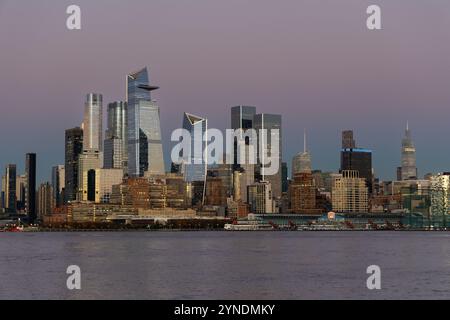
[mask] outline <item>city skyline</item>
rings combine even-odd
[[[383,30],[375,34],[368,33],[361,22],[368,2],[329,4],[326,8],[309,0],[301,4],[288,1],[275,7],[264,0],[261,12],[253,13],[252,1],[239,5],[239,11],[233,10],[238,2],[220,3],[217,10],[202,0],[191,6],[176,4],[169,15],[162,1],[121,10],[125,4],[111,2],[108,15],[103,14],[101,5],[80,1],[86,20],[80,33],[69,33],[63,28],[56,28],[60,23],[59,11],[64,11],[66,4],[28,4],[26,9],[18,2],[4,1],[0,10],[0,34],[8,47],[1,60],[0,94],[3,98],[0,122],[0,141],[9,150],[1,155],[0,168],[11,162],[18,164],[18,172],[24,172],[23,153],[34,152],[38,154],[38,181],[50,180],[52,166],[62,164],[64,159],[64,129],[81,125],[83,97],[88,92],[103,93],[105,107],[108,102],[125,100],[123,75],[143,65],[149,65],[153,77],[162,88],[156,95],[161,112],[163,144],[168,145],[171,130],[179,126],[179,114],[186,111],[208,117],[210,127],[220,128],[231,106],[243,104],[256,106],[261,113],[279,112],[284,120],[284,159],[290,166],[292,157],[303,149],[300,137],[304,127],[308,131],[309,149],[314,158],[313,168],[336,172],[339,168],[339,138],[341,130],[353,128],[360,144],[374,150],[373,163],[375,175],[385,180],[395,179],[395,170],[401,160],[399,152],[405,121],[409,120],[414,136],[419,174],[447,171],[450,163],[450,152],[446,146],[430,142],[449,133],[446,121],[450,99],[446,84],[450,82],[450,50],[446,40],[448,22],[446,10],[413,1],[405,16],[403,5],[379,1],[383,11]],[[167,18],[179,17],[177,12],[191,13],[180,23],[169,25]],[[125,48],[135,46],[135,38],[150,39],[140,43],[142,49],[134,52]],[[36,36],[26,42],[18,41],[29,31]],[[121,19],[133,21],[123,28],[113,22]],[[25,94],[17,95],[17,88],[29,88]],[[13,59],[19,54],[30,55],[28,59]],[[13,27],[18,37],[6,36]],[[124,50],[116,45],[119,37],[124,44]],[[204,10],[210,13],[203,21],[200,16]],[[12,20],[15,12],[20,13],[21,19]],[[186,49],[185,39],[189,39],[193,45]],[[170,148],[165,148],[164,155],[168,160]],[[59,81],[62,72],[66,73],[65,81]],[[79,49],[86,46],[93,49],[85,52]],[[61,58],[71,56],[72,64]],[[273,23],[263,24],[268,16]],[[89,22],[94,15],[98,23]],[[251,21],[240,19],[251,15]],[[22,130],[17,130],[18,123],[23,124]],[[419,23],[410,25],[410,18]],[[144,20],[130,17],[150,17]],[[201,29],[208,24],[209,30]]]

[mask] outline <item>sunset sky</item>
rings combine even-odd
[[[153,94],[160,107],[165,153],[168,161],[171,148],[170,133],[181,125],[184,111],[209,118],[209,127],[224,129],[230,126],[230,107],[237,105],[255,105],[259,112],[279,113],[283,116],[284,159],[290,165],[292,156],[303,149],[303,129],[307,129],[314,169],[339,170],[340,130],[353,128],[358,146],[372,149],[375,174],[383,179],[395,179],[395,169],[400,163],[400,149],[404,128],[408,119],[417,150],[417,163],[420,177],[429,172],[450,171],[450,54],[450,2],[446,0],[342,0],[338,1],[312,0],[141,0],[42,0],[38,1],[0,0],[0,164],[2,172],[6,163],[16,163],[23,172],[26,152],[37,152],[39,181],[50,179],[51,166],[64,163],[64,130],[81,124],[85,94],[89,92],[103,93],[104,113],[108,102],[125,99],[125,75],[144,66],[148,66],[152,83],[162,88]],[[366,7],[371,4],[379,4],[382,10],[382,31],[369,31],[366,27]],[[80,5],[82,12],[82,28],[79,32],[66,30],[66,7],[71,4]]]

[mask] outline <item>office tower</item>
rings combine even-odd
[[[97,150],[90,149],[92,150],[84,150],[82,154],[79,156],[78,163],[78,188],[77,201],[95,201],[95,192],[96,174],[96,170],[101,168],[101,163],[100,152]]]
[[[66,130],[65,133],[65,181],[64,202],[66,203],[77,200],[76,199],[78,191],[78,180],[79,160],[81,155],[83,151],[83,130],[78,127]]]
[[[118,169],[127,167],[127,106],[126,102],[119,101],[108,104],[107,126],[106,135],[104,143],[104,169]]]
[[[4,213],[4,211],[6,207],[6,195],[5,197],[6,191],[6,176],[4,175],[2,175],[1,179],[1,184],[0,201],[0,213]]]
[[[316,206],[316,189],[312,173],[299,172],[294,175],[293,180],[289,188],[289,195],[291,206],[291,212],[296,213],[308,214],[313,213],[317,213]]]
[[[37,194],[38,194],[37,200],[37,216],[41,219],[45,216],[53,214],[52,213],[53,205],[54,201],[53,196],[53,189],[50,183],[46,182],[47,183],[42,183],[39,187]]]
[[[404,137],[402,140],[401,157],[402,161],[401,168],[401,180],[413,180],[417,179],[416,156],[416,150],[413,143],[408,123],[407,123]]]
[[[83,128],[84,132],[83,141],[83,146],[84,150],[93,150],[102,151],[102,121],[103,117],[102,106],[102,94],[91,93],[86,95],[86,99],[84,113]]]
[[[368,190],[365,179],[359,177],[359,172],[355,170],[343,170],[341,176],[335,178],[332,189],[332,205],[333,211],[340,212],[345,212],[362,213],[368,211]]]
[[[271,114],[256,114],[254,120],[254,127],[258,133],[258,173],[260,181],[267,181],[271,183],[272,195],[274,199],[280,198],[282,191],[281,181],[282,179],[281,175],[282,157],[282,129],[281,131],[282,124],[281,115]],[[271,134],[272,130],[278,130],[279,136],[279,141],[272,141]],[[276,159],[278,163],[273,162],[265,166],[261,164],[264,162],[268,162],[268,159],[264,159],[269,156]],[[265,174],[268,170],[266,168],[271,166],[274,168],[278,167],[275,174]],[[259,141],[262,129],[267,130],[263,141]],[[278,154],[274,154],[274,143],[278,143]],[[259,149],[262,145],[265,149]]]
[[[431,185],[430,189],[431,197],[431,205],[430,212],[432,220],[433,225],[437,226],[445,224],[446,225],[449,220],[450,208],[450,172],[444,172],[439,174],[431,176]]]
[[[293,178],[296,173],[311,173],[312,171],[311,160],[311,156],[309,152],[307,151],[306,136],[306,131],[304,132],[303,143],[304,145],[303,152],[299,153],[298,154],[294,156],[292,163],[292,176]]]
[[[341,151],[341,162],[340,171],[350,170],[354,170],[358,171],[360,177],[365,179],[369,194],[372,194],[373,190],[372,158],[372,151],[368,149],[361,148],[357,148],[354,140],[353,139],[353,131],[345,131],[342,133],[343,139],[343,147]],[[352,148],[345,148],[349,146],[352,146]]]
[[[26,196],[26,190],[27,180],[26,175],[18,175],[16,178],[16,205],[17,211],[21,211],[25,210],[26,200],[25,202]]]
[[[163,174],[165,173],[160,123],[160,112],[159,108],[151,98],[150,92],[159,88],[150,84],[147,69],[147,67],[137,72],[127,75],[127,105],[128,157],[128,174],[133,177],[144,176],[145,171],[149,174]]]
[[[287,164],[288,163],[284,162],[282,164],[282,174],[281,172],[282,180],[282,193],[284,193],[288,192],[289,181],[288,178],[288,169]]]
[[[25,173],[27,181],[26,184],[25,202],[26,202],[25,208],[28,218],[29,222],[32,223],[36,220],[36,161],[36,153],[27,153],[26,156]]]
[[[227,191],[226,187],[223,182],[223,180],[219,177],[208,176],[207,179],[206,190],[205,201],[205,205],[216,206],[220,206],[225,207],[227,204]]]
[[[274,209],[272,193],[271,183],[266,181],[260,181],[262,182],[257,182],[247,187],[248,197],[248,203],[250,207],[250,212],[257,214],[264,214],[273,213]]]
[[[16,203],[17,199],[16,190],[16,181],[17,175],[16,177],[17,168],[15,164],[8,164],[5,171],[4,186],[5,208],[6,212],[11,213],[16,213]]]
[[[59,207],[63,205],[64,201],[65,178],[65,169],[64,165],[58,165],[53,167],[52,168],[52,177],[53,203],[53,207]]]
[[[254,128],[254,118],[256,114],[256,107],[250,106],[236,106],[231,108],[231,129],[236,130],[241,129],[245,132],[246,130]],[[233,169],[237,169],[239,166],[237,154],[238,154],[238,150],[237,141],[234,141],[234,154]],[[246,138],[246,144],[249,145],[249,140]],[[252,142],[256,144],[256,141]]]
[[[356,148],[356,144],[354,139],[353,136],[353,131],[351,130],[346,130],[342,132],[342,149],[351,149]]]
[[[182,154],[182,171],[186,182],[191,182],[193,187],[193,204],[204,203],[206,187],[207,165],[207,143],[203,138],[208,129],[207,119],[187,113],[184,113],[183,118],[183,129],[186,129],[191,134],[191,147],[190,154],[187,152]]]

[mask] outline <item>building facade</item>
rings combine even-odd
[[[71,201],[75,201],[77,197],[78,191],[78,186],[79,174],[78,176],[80,154],[81,155],[83,151],[83,130],[78,127],[66,130],[65,133],[65,183],[64,202],[67,203]]]
[[[161,133],[160,122],[160,112],[159,108],[151,98],[150,92],[159,88],[150,85],[147,69],[145,68],[135,73],[127,75],[127,102],[128,162],[128,174],[133,177],[142,177],[147,172],[150,174],[164,174],[165,172]]]
[[[365,179],[359,177],[359,172],[355,170],[343,170],[340,177],[335,177],[332,190],[332,205],[333,211],[340,212],[357,212],[359,213],[368,212],[368,190]]]

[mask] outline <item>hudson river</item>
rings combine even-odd
[[[351,299],[384,299],[399,298],[450,299],[450,233],[438,232],[140,232],[56,233],[0,233],[0,299]],[[381,269],[381,290],[368,290],[366,286],[366,270],[369,265],[378,265]],[[81,290],[68,290],[66,284],[67,277],[66,270],[69,265],[78,265],[81,270]]]

